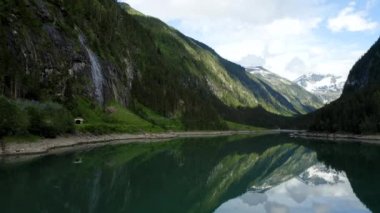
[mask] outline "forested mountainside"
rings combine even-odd
[[[271,84],[260,79],[245,72],[245,68],[226,60],[221,57],[212,49],[206,45],[184,35],[157,19],[143,15],[126,4],[121,5],[133,16],[152,34],[157,45],[167,61],[173,61],[173,65],[181,64],[179,57],[196,58],[194,65],[198,63],[197,67],[182,67],[183,71],[190,68],[193,72],[198,72],[202,71],[206,78],[207,83],[213,94],[220,100],[229,106],[252,107],[262,106],[268,111],[277,114],[288,115],[292,115],[310,112],[322,106],[321,100],[313,99],[315,97],[310,94],[304,95],[307,91],[297,91],[303,99],[298,102],[288,98],[287,90],[280,91]],[[179,49],[181,54],[177,53]]]
[[[157,19],[145,16],[124,4],[120,4],[113,0],[2,0],[0,4],[0,94],[12,100],[30,100],[44,103],[38,106],[34,103],[4,100],[3,108],[15,107],[20,116],[29,115],[26,122],[21,125],[16,124],[19,119],[13,118],[16,127],[22,129],[33,123],[44,123],[48,127],[52,122],[48,119],[30,120],[30,114],[44,114],[44,107],[58,109],[47,102],[56,102],[62,104],[75,117],[83,117],[90,125],[85,128],[91,131],[100,127],[113,131],[123,131],[127,127],[119,128],[114,125],[121,123],[129,125],[140,124],[138,128],[154,127],[170,129],[174,126],[187,129],[227,129],[224,120],[241,121],[241,108],[247,109],[262,108],[271,113],[288,116],[308,112],[315,109],[318,104],[311,103],[296,107],[291,103],[284,100],[284,96],[273,89],[267,84],[252,77],[240,66],[222,58],[206,45],[185,36]],[[256,115],[249,120],[255,119]]]
[[[346,83],[344,87],[343,95],[348,96],[356,92],[370,88],[378,88],[380,84],[380,40],[378,40],[368,51],[353,67],[349,75]]]
[[[343,132],[360,133],[373,133],[380,132],[380,40],[378,40],[370,49],[353,67],[346,82],[343,93],[340,99],[321,109],[314,113],[313,117],[314,120],[311,125],[310,129],[316,131]]]

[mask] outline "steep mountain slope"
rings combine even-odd
[[[343,91],[343,89],[345,82],[344,78],[340,76],[331,75],[313,74],[308,74],[300,76],[293,82],[304,88],[308,91],[314,94],[323,100],[324,103],[329,103],[339,98]]]
[[[380,79],[380,40],[378,40],[368,51],[353,67],[349,75],[346,83],[344,87],[344,96],[349,95],[357,91],[374,87],[376,88],[379,87]]]
[[[219,56],[205,45],[192,39],[187,37],[176,30],[168,26],[159,20],[154,18],[135,13],[133,12],[134,17],[151,35],[158,53],[162,58],[162,62],[170,66],[170,72],[188,72],[194,75],[201,83],[205,83],[209,90],[219,99],[228,106],[245,106],[252,107],[257,106],[255,98],[248,89],[243,86],[240,82],[233,79],[226,68],[219,61],[220,56]],[[121,4],[128,12],[131,11],[130,7],[126,4]],[[186,87],[188,82],[184,82]]]
[[[165,56],[167,56],[167,60],[176,60],[180,61],[179,57],[185,57],[184,55],[195,58],[194,64],[199,64],[194,72],[204,71],[198,69],[206,68],[209,70],[201,73],[206,79],[208,85],[216,96],[225,103],[230,106],[249,107],[255,107],[259,105],[265,108],[267,111],[278,114],[291,115],[313,111],[322,105],[311,103],[306,103],[310,100],[305,100],[300,106],[297,102],[293,105],[292,101],[286,101],[281,92],[273,88],[271,84],[266,84],[258,79],[256,76],[251,76],[246,74],[243,67],[225,60],[219,56],[216,52],[206,45],[199,42],[184,35],[160,21],[154,18],[145,16],[140,13],[138,13],[126,4],[122,5],[130,14],[135,15],[136,19],[148,30],[155,36],[156,45],[160,48],[161,53]],[[177,41],[177,46],[182,45],[186,48],[178,54],[178,49],[173,47],[172,41]]]
[[[380,69],[380,40],[378,40],[364,56],[354,65],[346,82],[342,96],[336,101],[316,112],[312,117],[314,117],[310,129],[316,131],[342,132],[361,133],[371,133],[380,132]]]
[[[120,4],[112,0],[25,0],[19,1],[5,0],[0,2],[0,21],[1,25],[0,38],[0,94],[13,99],[23,99],[58,102],[64,105],[76,116],[97,122],[112,122],[101,113],[111,114],[116,110],[115,105],[127,107],[147,120],[153,125],[157,125],[156,120],[152,120],[147,114],[154,114],[165,119],[173,119],[183,124],[185,129],[217,129],[226,128],[224,120],[240,121],[241,108],[252,110],[256,108],[262,108],[271,113],[286,115],[293,115],[314,110],[314,105],[295,106],[269,85],[257,78],[245,72],[244,68],[224,59],[206,45],[185,36],[157,19],[145,16],[125,4]],[[249,120],[255,120],[257,116],[253,116]]]
[[[46,0],[20,1],[9,1],[1,1],[0,9],[2,29],[0,33],[1,50],[0,59],[0,86],[2,94],[16,99],[21,98],[39,100],[50,100],[63,103],[75,112],[80,112],[76,116],[86,116],[78,109],[81,98],[96,105],[106,106],[114,102],[133,108],[142,104],[167,117],[179,117],[190,128],[221,128],[223,125],[214,107],[210,103],[213,99],[218,100],[210,90],[205,79],[200,77],[202,72],[192,72],[198,64],[192,62],[196,59],[191,56],[178,58],[170,60],[162,54],[150,32],[146,30],[131,16],[126,13],[116,2],[109,0],[50,1]],[[253,106],[248,97],[237,101],[236,94],[231,101],[225,104],[238,105],[243,103],[248,106]],[[234,91],[242,96],[244,92]],[[208,68],[203,68],[203,72],[208,72]],[[176,45],[175,40],[168,43]],[[179,48],[178,52],[184,51]]]
[[[323,106],[322,100],[317,97],[296,84],[288,80],[277,75],[262,67],[250,67],[245,70],[249,72],[251,77],[255,78],[265,85],[267,85],[273,90],[268,90],[268,93],[274,97],[270,99],[278,102],[283,103],[284,106],[288,106],[288,108],[292,109],[296,112],[303,113],[307,113],[312,111]],[[278,94],[278,96],[275,95]]]

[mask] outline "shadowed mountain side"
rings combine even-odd
[[[367,52],[366,54],[361,57],[353,67],[349,75],[346,83],[344,87],[343,94],[342,96],[346,96],[356,91],[359,91],[366,88],[377,87],[379,86],[380,78],[380,40],[379,38]]]

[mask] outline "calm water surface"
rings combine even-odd
[[[96,212],[108,213],[127,212],[180,212],[216,212],[220,213],[231,212],[342,212],[380,212],[380,147],[356,144],[337,144],[289,138],[285,135],[267,135],[252,137],[241,136],[207,139],[185,139],[158,143],[111,146],[69,154],[45,157],[25,163],[12,164],[2,163],[0,169],[0,213],[34,212],[38,213],[51,212],[55,213]]]

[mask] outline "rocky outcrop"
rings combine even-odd
[[[17,3],[6,1],[5,5],[1,5],[4,14],[1,18],[2,28],[0,35],[0,53],[0,89],[1,93],[9,97],[42,100],[46,99],[59,100],[65,102],[77,95],[90,98],[101,104],[105,101],[111,101],[115,100],[122,104],[128,105],[134,72],[130,56],[124,56],[119,65],[99,56],[91,48],[80,44],[78,37],[83,33],[75,25],[71,25],[68,20],[71,14],[67,12],[61,1],[52,2],[41,0],[36,0]],[[98,68],[97,79],[93,76],[95,68]]]

